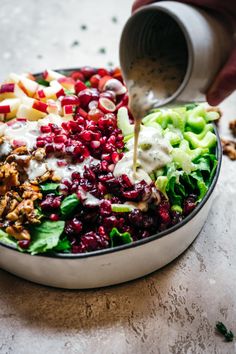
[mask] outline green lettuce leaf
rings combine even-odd
[[[74,194],[67,196],[62,202],[60,208],[61,213],[63,217],[64,217],[68,216],[72,214],[80,203],[80,202],[76,194],[74,192]]]
[[[69,241],[66,237],[62,237],[64,238],[59,239],[59,241],[57,245],[51,250],[57,252],[61,252],[65,253],[66,252],[70,252],[71,248],[71,245]]]
[[[114,228],[110,231],[111,247],[113,247],[125,244],[131,243],[133,240],[129,232],[120,233],[117,228]]]
[[[15,239],[2,230],[0,228],[0,242],[7,245],[17,247],[17,243],[16,239]]]
[[[32,255],[40,253],[43,253],[48,251],[51,250],[58,245],[60,238],[61,234],[62,234],[64,229],[65,223],[64,221],[44,221],[39,225],[32,227],[30,231],[32,241],[28,250]]]

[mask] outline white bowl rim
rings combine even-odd
[[[205,204],[209,198],[213,191],[216,185],[219,175],[221,166],[222,158],[222,150],[220,137],[217,128],[213,122],[214,126],[214,131],[217,137],[216,154],[218,162],[214,177],[208,190],[206,194],[202,200],[190,214],[180,222],[173,226],[156,234],[154,234],[144,239],[139,240],[112,248],[112,247],[85,253],[74,254],[72,253],[64,253],[42,254],[37,254],[32,256],[31,254],[19,251],[16,247],[9,245],[5,244],[0,241],[0,246],[10,249],[19,253],[24,256],[37,257],[55,258],[66,259],[73,259],[88,258],[92,257],[105,255],[110,253],[122,251],[128,249],[135,247],[142,246],[142,245],[153,241],[168,235],[174,232],[178,229],[182,227],[195,217],[195,216],[201,209]],[[67,69],[58,69],[55,71],[62,72],[69,72],[78,71],[80,68],[69,68]],[[37,77],[43,74],[41,73],[32,74]]]

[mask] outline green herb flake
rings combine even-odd
[[[99,53],[102,54],[106,54],[106,49],[107,48],[103,47],[99,49]]]
[[[49,87],[48,86],[51,84],[49,82],[41,78],[40,78],[36,80],[37,83],[43,86]]]
[[[74,194],[67,196],[62,202],[60,208],[61,213],[63,217],[65,217],[71,214],[77,207],[80,203],[80,202],[76,194],[74,192]]]
[[[229,342],[233,341],[234,337],[234,335],[231,330],[228,330],[225,325],[221,322],[217,322],[216,325],[216,330],[221,334],[224,336],[226,341]]]
[[[133,240],[129,232],[120,233],[117,228],[113,228],[110,233],[111,245],[111,247],[113,247],[125,244],[131,243]]]
[[[87,25],[86,24],[83,24],[80,26],[81,30],[85,31],[83,30],[87,30]]]

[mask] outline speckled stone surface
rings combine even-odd
[[[0,270],[0,354],[7,354],[72,354],[83,353],[92,354],[161,353],[181,354],[198,353],[236,353],[236,343],[225,343],[221,337],[214,332],[215,321],[221,320],[236,333],[236,217],[236,164],[224,157],[221,175],[214,204],[201,234],[186,252],[168,266],[142,279],[118,286],[99,290],[81,291],[65,291],[39,286],[17,278]],[[37,0],[1,0],[0,20],[1,26],[0,37],[1,49],[0,79],[5,78],[9,72],[39,71],[47,67],[53,68],[72,67],[87,64],[98,66],[113,63],[118,65],[118,41],[123,24],[129,15],[132,0],[66,0]],[[227,125],[229,120],[236,117],[236,94],[222,105],[224,116],[220,128],[223,136],[229,136]]]

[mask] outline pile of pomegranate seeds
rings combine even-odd
[[[89,166],[85,165],[82,172],[73,172],[70,179],[61,180],[59,191],[60,195],[53,193],[45,194],[40,204],[43,213],[52,221],[57,221],[61,219],[60,208],[64,199],[69,196],[74,194],[78,197],[80,202],[73,213],[64,218],[65,222],[64,236],[70,241],[72,253],[90,252],[111,247],[110,231],[116,228],[121,233],[129,233],[133,241],[140,240],[174,225],[193,210],[196,204],[196,196],[191,196],[185,200],[183,214],[171,210],[171,204],[156,189],[154,183],[148,184],[142,181],[133,185],[126,174],[116,179],[113,174],[114,166],[123,156],[124,143],[122,132],[117,126],[117,111],[120,107],[128,105],[128,95],[119,70],[96,69],[88,67],[84,67],[79,71],[72,72],[70,76],[75,82],[74,89],[75,93],[60,97],[61,105],[65,112],[73,113],[73,119],[65,121],[60,125],[50,124],[41,126],[41,133],[36,142],[38,148],[45,148],[47,157],[59,157],[58,166],[62,167],[67,165],[67,161],[78,165],[90,157],[91,161]],[[143,211],[137,207],[125,212],[112,212],[112,204],[121,205],[128,202],[138,206],[141,201],[148,201],[148,207]],[[153,190],[158,194],[160,199],[158,203],[153,198]]]

